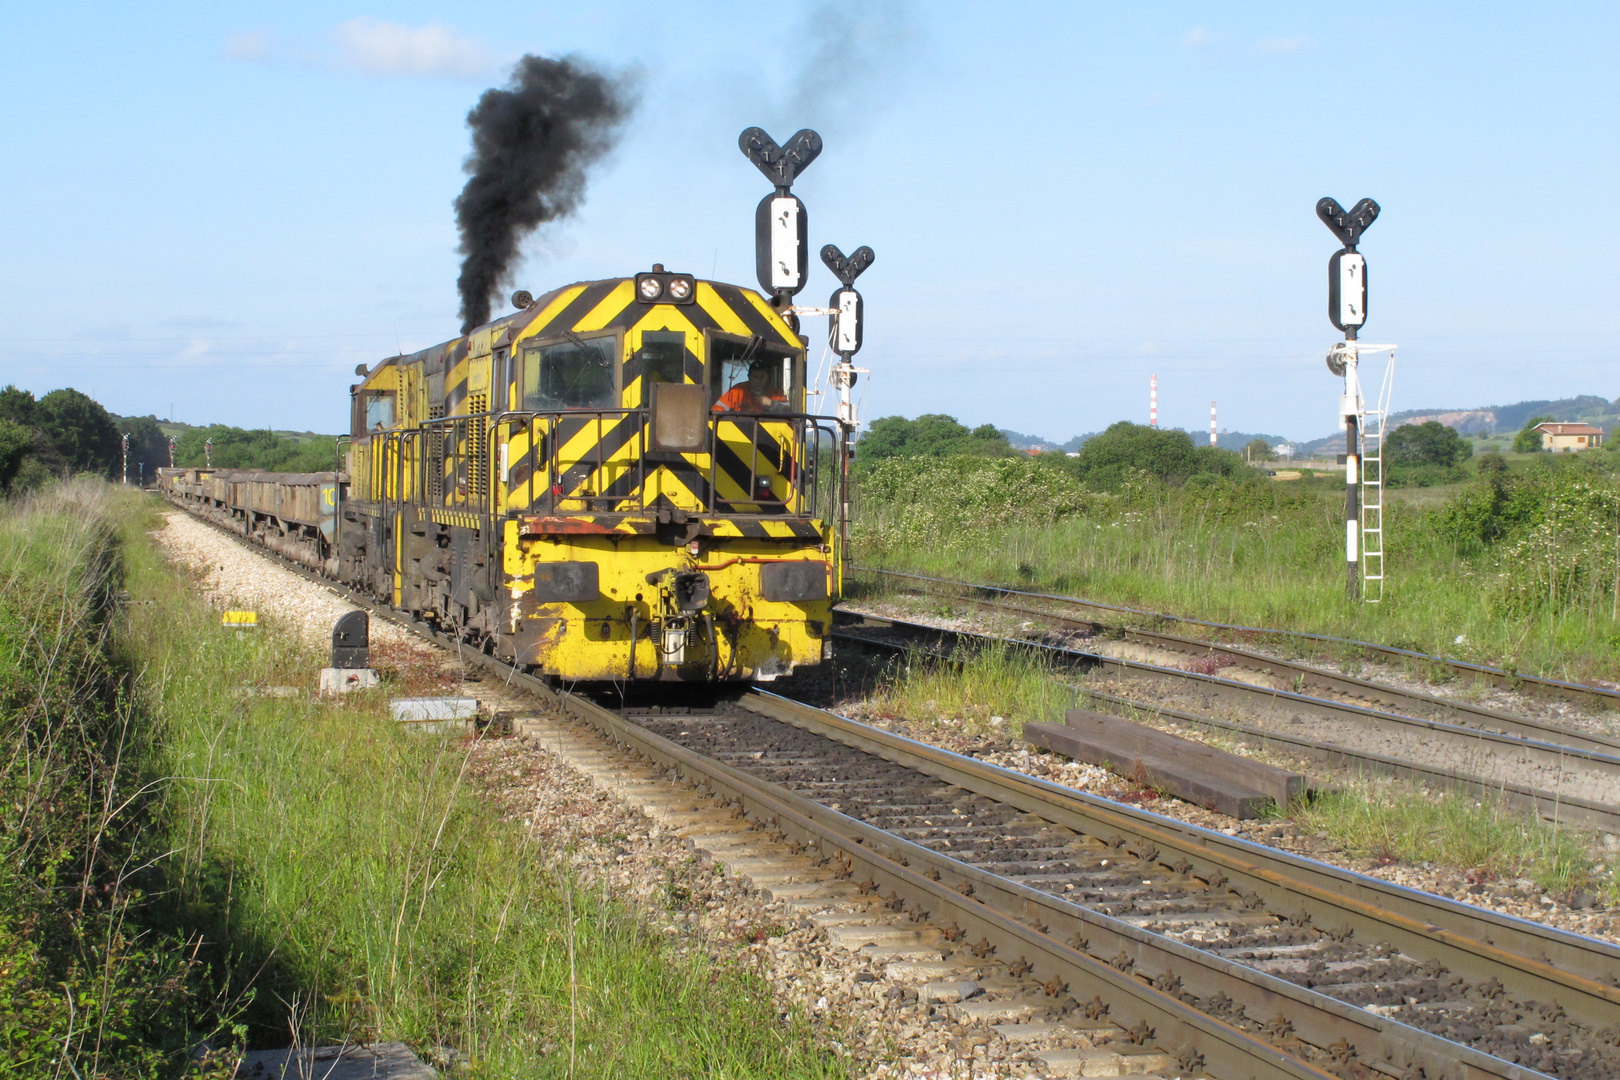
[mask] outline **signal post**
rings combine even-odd
[[[1343,344],[1335,344],[1326,361],[1331,372],[1346,379],[1340,401],[1340,415],[1345,427],[1347,599],[1353,602],[1361,600],[1361,446],[1362,440],[1361,419],[1365,412],[1357,368],[1357,338],[1367,314],[1367,285],[1366,260],[1356,249],[1361,234],[1376,220],[1381,207],[1373,200],[1365,197],[1348,212],[1332,197],[1323,197],[1316,205],[1316,214],[1340,240],[1343,247],[1331,256],[1329,264],[1329,320],[1345,335]]]

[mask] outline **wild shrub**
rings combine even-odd
[[[860,483],[859,541],[868,551],[921,545],[961,548],[983,543],[987,531],[1003,526],[1051,524],[1111,501],[1091,491],[1062,470],[1029,457],[987,458],[962,455],[942,458],[904,457],[881,460]]]

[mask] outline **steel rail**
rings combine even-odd
[[[1116,919],[987,871],[871,825],[659,736],[592,702],[576,698],[563,705],[573,715],[653,761],[673,767],[689,780],[743,801],[763,823],[844,861],[846,869],[874,874],[862,886],[867,893],[887,893],[885,900],[971,936],[984,935],[984,944],[1005,960],[1017,954],[1039,976],[1055,967],[1060,981],[1086,979],[1084,994],[1096,983],[1134,999],[1145,986],[1208,998],[1224,996],[1253,1017],[1286,1014],[1296,1036],[1329,1057],[1335,1054],[1396,1076],[1422,1075],[1446,1080],[1491,1077],[1525,1080],[1542,1074]],[[753,692],[740,704],[780,721],[784,709],[801,717],[822,711],[772,694]],[[1156,996],[1148,1005],[1162,1009],[1165,1000]],[[1121,999],[1098,993],[1113,1006]]]
[[[1560,772],[1578,768],[1620,782],[1620,756],[1550,743],[1536,739],[1384,711],[1283,690],[1046,643],[935,627],[893,618],[858,615],[863,624],[892,628],[914,639],[960,640],[997,643],[1053,657],[1068,665],[1084,669],[1111,668],[1125,674],[1196,689],[1217,698],[1242,705],[1336,720],[1350,720],[1375,728],[1399,732],[1421,732],[1426,740],[1466,751],[1482,749],[1524,756],[1526,760]],[[1554,819],[1620,833],[1620,807],[1598,801],[1486,778],[1475,778],[1490,788],[1535,794],[1531,801],[1540,813],[1552,808]],[[831,632],[836,638],[900,650],[904,645],[852,632],[850,620]],[[1364,757],[1370,767],[1389,758],[1323,742],[1339,751]],[[847,621],[858,617],[844,613]]]
[[[843,864],[842,877],[865,876],[865,892],[886,893],[914,913],[983,940],[985,947],[1005,957],[1020,956],[1033,975],[1059,992],[1078,997],[1089,994],[1105,1003],[1109,1022],[1135,1029],[1176,1057],[1183,1074],[1210,1073],[1224,1080],[1278,1078],[1325,1080],[1334,1075],[1191,1006],[1175,996],[1055,938],[1045,924],[1030,926],[995,906],[970,897],[913,865],[953,862],[725,764],[689,750],[624,719],[596,703],[569,693],[556,697],[559,709],[651,760],[675,769],[684,779],[740,803],[746,813],[777,832]],[[1448,1076],[1499,1076],[1522,1080],[1542,1075],[1502,1063],[1513,1074],[1493,1068],[1469,1070],[1453,1067]],[[1484,1065],[1494,1065],[1498,1059],[1478,1055]],[[1446,1051],[1464,1049],[1445,1042]],[[1437,1066],[1448,1059],[1436,1053]]]
[[[951,918],[955,931],[982,936],[985,945],[1007,957],[1015,951],[1035,975],[1071,994],[1094,992],[1114,1024],[1135,1029],[1130,1036],[1169,1047],[1186,1074],[1207,1072],[1224,1080],[1339,1080],[1360,1065],[1393,1077],[1426,1076],[1457,1080],[1535,1080],[1536,1072],[1164,937],[934,852],[673,743],[578,695],[562,691],[410,616],[220,528],[226,534],[395,623],[490,670],[569,716],[743,806],[755,819],[843,863],[845,878],[867,873],[866,892],[884,891],[922,917]],[[957,784],[990,775],[1007,802],[1057,822],[1067,815],[1059,804],[1101,800],[867,727],[778,696],[754,691],[741,703],[765,715],[823,733],[837,740]],[[1329,1072],[1180,1001],[1183,989],[1207,998],[1223,994],[1244,1011],[1277,1009],[1291,1021],[1295,1035],[1331,1056],[1336,1070]],[[1281,854],[1188,826],[1231,852],[1216,852],[1212,861],[1269,889],[1311,890],[1313,883],[1295,883],[1248,859]],[[1155,858],[1158,838],[1170,840],[1180,824],[1129,810],[1112,815],[1134,838],[1133,854]],[[1500,949],[1433,923],[1409,928],[1443,949],[1478,954]],[[1582,938],[1497,916],[1496,936],[1568,939],[1580,948]],[[1620,993],[1571,975],[1559,980],[1562,988],[1594,993],[1612,1008]],[[1347,913],[1387,932],[1392,922],[1361,905]],[[1419,904],[1440,899],[1366,879]],[[1527,979],[1546,978],[1546,962],[1525,961]],[[1587,1011],[1561,993],[1555,999],[1577,1017]],[[1028,801],[1029,789],[1059,796]],[[1051,932],[1073,929],[1067,945]],[[1543,961],[1565,941],[1542,947]],[[1351,878],[1319,863],[1308,868]],[[1112,949],[1119,955],[1110,962],[1095,954]],[[1233,878],[1206,876],[1216,887]],[[1134,816],[1148,828],[1131,828]],[[1339,907],[1356,904],[1347,894]]]
[[[1130,627],[1122,629],[1125,640],[1192,656],[1223,657],[1230,665],[1272,676],[1280,674],[1297,689],[1312,688],[1393,707],[1410,716],[1447,719],[1467,725],[1614,756],[1620,755],[1620,738],[1588,733],[1499,710],[1411,690],[1405,690],[1358,677],[1325,671],[1301,661],[1284,659],[1219,642]],[[992,598],[965,596],[958,599],[973,607],[1036,617],[1063,629],[1095,629],[1101,625]]]
[[[1559,795],[1528,786],[1485,778],[1458,770],[1411,761],[1315,740],[1276,729],[1260,728],[1233,721],[1186,712],[1150,702],[1142,702],[1096,690],[1079,688],[1089,699],[1113,706],[1116,713],[1124,714],[1133,711],[1164,717],[1195,727],[1218,730],[1260,750],[1280,750],[1310,758],[1334,769],[1387,776],[1465,793],[1472,796],[1502,801],[1505,805],[1556,821],[1575,822],[1620,833],[1620,809],[1596,802]]]
[[[1358,933],[1380,935],[1414,956],[1439,958],[1449,968],[1479,982],[1494,978],[1526,999],[1557,1000],[1570,1015],[1598,1030],[1620,1019],[1620,947],[1387,882],[1141,810],[922,743],[756,689],[742,703],[766,715],[1087,834],[1120,836],[1134,854],[1156,853],[1155,861],[1171,870],[1177,857],[1190,861],[1192,876],[1258,895],[1273,912],[1304,909],[1319,928],[1341,921]]]
[[[870,567],[850,567],[850,571],[949,586],[955,589],[1042,600],[1119,615],[1178,623],[1219,631],[1319,643],[1336,649],[1357,650],[1409,661],[1440,665],[1503,689],[1524,691],[1611,710],[1620,710],[1620,691],[1539,675],[1527,674],[1376,643],[1298,631],[1261,628],[1211,621],[1073,597]]]

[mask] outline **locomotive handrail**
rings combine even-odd
[[[376,433],[383,462],[373,461],[372,477],[385,489],[372,494],[375,502],[426,503],[430,488],[425,437],[436,430],[448,436],[446,461],[454,458],[463,482],[445,493],[446,501],[478,515],[486,529],[491,529],[512,471],[527,463],[528,506],[554,508],[564,498],[583,503],[587,510],[616,510],[626,499],[592,493],[571,495],[556,490],[565,467],[589,463],[594,476],[612,465],[602,439],[612,421],[649,416],[649,408],[615,408],[547,411],[507,410],[433,418],[411,427]],[[824,439],[836,448],[848,437],[834,417],[804,412],[741,413],[724,411],[708,417],[706,442],[708,494],[700,497],[698,513],[785,513],[795,506],[799,514],[815,515],[825,494],[834,497],[829,516],[837,518],[842,469],[828,475],[821,460]],[[764,424],[782,424],[792,432],[792,448],[775,439],[785,452],[781,470],[791,489],[783,495],[760,498],[758,488],[762,458],[761,433]],[[732,424],[749,444],[747,486],[741,498],[723,498],[718,495],[719,459],[723,447],[732,441],[723,437],[721,424]],[[577,461],[565,459],[555,426],[572,417],[597,428],[589,451]],[[623,465],[636,470],[635,509],[644,510],[649,451],[645,447]],[[512,434],[526,426],[530,439],[523,458],[500,467],[500,446],[510,444]],[[411,440],[420,440],[412,475],[417,480],[410,497],[405,496],[405,456]],[[551,480],[543,494],[536,489],[536,477],[543,472]],[[398,467],[390,478],[385,459],[392,452]],[[473,475],[478,457],[484,464],[482,483]],[[480,436],[473,431],[473,424],[487,424]]]

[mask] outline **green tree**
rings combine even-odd
[[[1456,467],[1473,455],[1473,446],[1452,428],[1432,420],[1418,425],[1406,424],[1395,429],[1386,440],[1384,454],[1386,461],[1393,466],[1435,466],[1445,468]]]
[[[34,430],[9,418],[0,417],[0,487],[8,491],[27,457],[35,447],[37,436]]]
[[[329,472],[334,470],[336,458],[335,439],[330,436],[316,436],[305,441],[277,435],[269,429],[249,430],[219,424],[187,431],[178,438],[175,457],[176,466],[201,467],[207,462],[218,468],[246,468],[280,472]],[[205,442],[212,438],[212,451],[205,454]]]
[[[65,468],[71,472],[92,472],[107,476],[118,475],[121,451],[120,433],[107,410],[88,396],[70,387],[53,391],[39,400],[36,410],[40,429],[61,456]]]
[[[168,440],[153,416],[127,417],[118,421],[119,432],[128,437],[128,466],[129,480],[134,483],[153,478],[156,469],[169,465]]]
[[[0,419],[5,419],[29,428],[35,427],[37,423],[36,413],[37,403],[32,392],[20,389],[9,383],[0,392]]]
[[[1262,439],[1257,438],[1250,441],[1244,446],[1243,453],[1244,458],[1250,462],[1263,462],[1275,460],[1276,456],[1269,445]]]
[[[858,459],[867,464],[894,457],[937,457],[964,454],[980,456],[1008,456],[1014,452],[1004,435],[992,425],[985,424],[971,430],[951,416],[940,414],[924,414],[912,420],[897,416],[881,418],[873,422],[860,440]]]
[[[1518,453],[1529,453],[1541,451],[1544,447],[1541,433],[1535,429],[1541,423],[1551,422],[1554,418],[1547,416],[1538,416],[1530,419],[1513,439],[1512,450]]]

